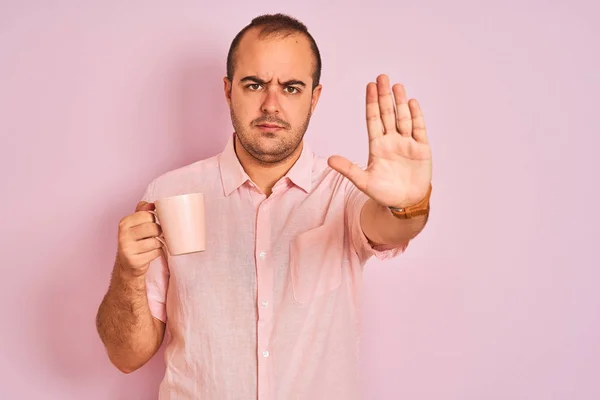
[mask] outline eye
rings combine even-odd
[[[300,91],[297,87],[291,86],[287,86],[285,89],[285,91],[289,94],[295,94],[300,93]]]
[[[261,85],[257,83],[252,83],[254,84],[250,84],[245,87],[249,88],[251,90],[255,91],[259,89],[260,89]]]

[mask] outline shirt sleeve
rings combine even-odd
[[[152,315],[156,318],[166,323],[167,318],[166,307],[166,300],[168,284],[170,275],[167,261],[163,254],[151,262],[146,277],[146,288],[149,307]],[[143,201],[154,202],[154,181],[147,188],[142,198]]]
[[[348,187],[346,207],[346,213],[348,225],[350,241],[360,260],[364,263],[373,256],[380,260],[390,259],[398,256],[404,252],[408,246],[409,242],[396,246],[372,245],[364,233],[361,226],[360,217],[362,208],[369,199],[369,197],[357,188],[351,182]]]

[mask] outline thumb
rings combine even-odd
[[[140,201],[137,205],[135,210],[136,212],[141,211],[147,211],[152,210],[155,208],[153,203],[149,203],[145,201]]]
[[[343,157],[335,155],[328,159],[328,164],[331,168],[335,170],[348,179],[360,190],[364,192],[366,190],[367,182],[367,173],[358,166],[347,159]]]

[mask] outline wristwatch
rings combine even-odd
[[[423,215],[427,215],[430,210],[430,203],[429,201],[432,189],[432,185],[430,184],[428,191],[425,197],[419,202],[413,205],[404,208],[388,207],[394,216],[400,219],[409,219],[418,216]]]

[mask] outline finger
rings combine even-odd
[[[397,84],[393,86],[393,91],[396,104],[396,120],[397,128],[399,132],[402,136],[408,137],[412,136],[413,124],[411,117],[411,113],[407,99],[405,89],[402,84]]]
[[[129,237],[137,241],[149,238],[152,238],[160,235],[162,231],[159,225],[153,222],[146,222],[141,224],[134,226],[129,229]]]
[[[348,179],[360,190],[364,192],[366,190],[367,182],[367,173],[359,167],[345,158],[340,156],[333,156],[328,159],[328,163],[330,167],[338,172]]]
[[[140,201],[137,205],[135,211],[147,211],[152,210],[155,208],[154,203],[150,203],[145,201]]]
[[[379,75],[377,79],[377,85],[379,109],[385,133],[386,134],[398,133],[396,125],[396,113],[390,87],[389,78],[385,75]]]
[[[132,248],[134,255],[139,255],[158,249],[162,248],[162,243],[158,239],[154,238],[144,239],[136,242],[135,248]]]
[[[137,211],[135,213],[125,217],[121,220],[120,225],[120,230],[126,230],[134,226],[149,222],[154,222],[154,218],[155,218],[153,214],[147,211]]]
[[[428,143],[426,128],[423,114],[419,104],[416,99],[411,99],[409,102],[410,111],[412,116],[412,120],[413,130],[412,135],[417,142],[424,143]]]
[[[163,253],[162,249],[157,249],[135,256],[135,264],[141,266],[139,267],[145,266],[154,260],[163,255]]]
[[[377,86],[375,83],[372,82],[367,85],[366,92],[366,119],[368,135],[370,140],[372,140],[383,135],[384,134],[384,130],[380,115],[378,99]]]

